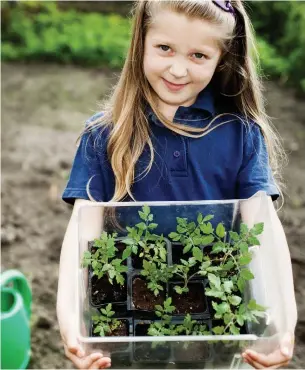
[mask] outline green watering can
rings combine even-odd
[[[30,287],[24,275],[20,272],[16,270],[7,270],[1,274],[0,278],[1,296],[1,369],[24,369],[27,367],[30,357],[30,321],[32,296]]]

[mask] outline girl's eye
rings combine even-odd
[[[194,55],[196,59],[205,59],[205,55],[201,53],[196,53],[192,54]]]
[[[162,51],[166,51],[170,50],[170,47],[166,45],[160,45],[158,46]]]

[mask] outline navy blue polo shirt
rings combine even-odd
[[[149,148],[145,148],[136,166],[136,179],[132,187],[132,194],[137,201],[173,201],[206,200],[241,199],[249,198],[259,190],[263,190],[274,199],[278,197],[279,193],[273,179],[268,160],[265,141],[258,125],[252,122],[249,127],[242,120],[229,115],[225,115],[217,119],[212,125],[215,129],[201,138],[190,138],[175,133],[163,126],[149,108],[147,112],[151,130],[151,136],[155,153],[154,163],[149,173],[144,177],[140,175],[149,162],[150,155]],[[90,133],[86,133],[82,138],[76,153],[68,182],[62,196],[62,200],[73,205],[75,198],[89,199],[86,189],[88,181],[90,193],[96,201],[108,201],[113,197],[115,180],[107,155],[107,141],[109,133],[105,129],[100,136],[100,128],[96,128]],[[217,114],[213,97],[211,90],[205,89],[199,94],[195,103],[189,107],[179,107],[173,120],[193,127],[206,127]],[[97,113],[86,122],[90,122],[103,113]],[[215,128],[219,124],[229,120],[229,122]]]

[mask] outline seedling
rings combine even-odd
[[[108,304],[105,308],[100,310],[102,314],[103,315],[98,315],[92,316],[92,320],[95,326],[94,333],[103,336],[111,335],[120,325],[120,321],[114,318],[113,317],[115,313],[112,309],[112,305]]]
[[[128,270],[127,266],[122,265],[123,260],[124,262],[125,256],[121,259],[115,257],[118,250],[115,246],[115,239],[118,235],[115,233],[111,234],[107,234],[107,232],[103,232],[100,238],[94,240],[93,248],[95,248],[95,251],[85,251],[83,257],[82,266],[85,267],[92,266],[93,272],[99,279],[106,275],[110,283],[113,284],[114,278],[119,285],[124,285],[125,280],[122,274]]]

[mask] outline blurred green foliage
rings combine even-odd
[[[250,9],[249,13],[258,37],[258,44],[263,71],[272,77],[278,77],[289,85],[297,87],[298,90],[305,92],[305,16],[305,1],[252,1],[248,3]]]
[[[79,13],[73,10],[66,11],[59,11],[56,2],[30,1],[32,2],[21,2],[12,7],[8,3],[4,6],[2,16],[2,59],[7,60],[32,60],[55,61],[63,63],[74,63],[91,66],[107,65],[111,67],[121,67],[129,44],[130,30],[130,21],[117,15],[104,15],[96,13]]]
[[[62,63],[71,63],[92,66],[107,65],[118,69],[122,66],[130,40],[130,19],[116,15],[109,15],[93,12],[82,13],[72,9],[65,11],[61,10],[55,2],[34,1],[18,2],[5,1],[1,3],[2,13],[2,60],[31,60],[54,61]],[[264,75],[270,78],[276,78],[305,92],[305,75],[304,71],[305,59],[305,2],[291,1],[247,1],[247,7],[256,32],[262,67]]]

